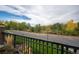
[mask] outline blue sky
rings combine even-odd
[[[14,14],[4,11],[0,11],[0,19],[3,20],[9,20],[16,19],[20,19],[27,20],[25,19],[29,20],[31,18],[26,17],[28,16],[20,15],[22,16]]]
[[[14,20],[15,22],[15,20],[19,22],[26,22],[32,24],[37,24],[46,25],[53,24],[59,22],[60,23],[64,23],[72,19],[77,22],[79,21],[79,6],[77,5],[0,5],[0,20]]]

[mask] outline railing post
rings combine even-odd
[[[64,47],[65,46],[61,45],[61,54],[64,54]]]
[[[68,47],[66,47],[66,54],[68,54]]]
[[[74,49],[74,53],[76,54],[77,53],[77,49]]]
[[[4,35],[3,30],[4,32],[5,28],[4,26],[0,26],[0,44],[4,44],[5,38],[4,40]]]
[[[14,35],[14,38],[13,43],[15,49],[16,47],[16,35]]]

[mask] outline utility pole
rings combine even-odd
[[[48,39],[48,28],[47,30],[47,41]]]

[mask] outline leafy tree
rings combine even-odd
[[[73,20],[70,20],[66,25],[66,30],[69,31],[74,31],[77,26],[76,22],[75,24]]]
[[[18,25],[18,29],[21,30],[26,30],[27,27],[25,22],[20,23]]]
[[[68,35],[76,35],[77,34],[76,30],[77,26],[77,25],[78,24],[73,22],[75,21],[71,20],[67,22],[65,29],[65,33]]]
[[[53,25],[52,28],[52,32],[57,34],[62,33],[63,29],[63,26],[65,25],[58,23],[57,23]]]
[[[75,23],[73,22],[75,21],[71,20],[66,23],[67,24],[57,23],[52,25],[48,25],[44,26],[46,25],[42,26],[39,24],[34,25],[36,26],[31,26],[31,24],[30,23],[22,22],[21,23],[13,21],[0,21],[0,25],[3,25],[1,24],[5,25],[6,29],[11,30],[19,30],[31,32],[44,33],[50,33],[57,34],[70,35],[79,35],[79,22]]]
[[[40,24],[37,24],[34,28],[34,32],[40,32],[41,30]]]
[[[79,31],[79,22],[77,22],[77,26],[76,30]]]
[[[16,31],[17,26],[16,28],[17,24],[17,23],[13,21],[6,21],[5,24],[6,28],[9,29],[15,29]]]

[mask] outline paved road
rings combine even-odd
[[[56,42],[69,45],[79,47],[79,37],[69,36],[58,35],[48,34],[48,41]],[[29,32],[19,31],[12,30],[10,31],[6,31],[9,33],[20,35],[30,37],[36,38],[44,40],[47,40],[47,34],[38,34],[40,33],[36,34],[38,33],[33,33]]]

